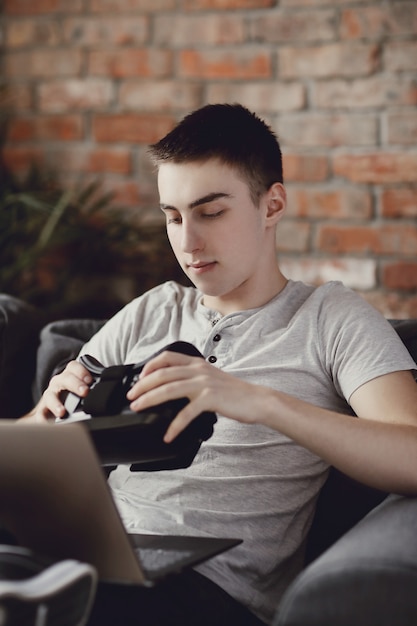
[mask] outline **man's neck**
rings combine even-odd
[[[277,270],[269,280],[267,285],[261,285],[251,286],[243,285],[233,293],[222,296],[217,296],[203,295],[203,302],[206,307],[218,312],[223,316],[229,314],[240,311],[258,308],[264,306],[280,293],[289,282],[277,267]]]

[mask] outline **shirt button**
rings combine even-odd
[[[221,338],[222,337],[218,334],[217,334],[213,337],[213,341],[215,342],[219,342]]]
[[[214,363],[216,363],[217,359],[216,357],[212,355],[212,357],[211,355],[208,359],[209,362],[213,364]]]

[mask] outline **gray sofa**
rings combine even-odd
[[[320,496],[315,517],[307,542],[305,568],[288,589],[281,602],[273,626],[417,626],[417,498],[406,498],[379,492],[359,484],[332,469]],[[50,323],[41,313],[21,301],[6,294],[0,294],[0,418],[16,417],[28,410],[39,397],[53,373],[63,368],[68,360],[75,357],[80,347],[102,324],[102,320],[67,320]],[[391,322],[417,362],[417,319]]]

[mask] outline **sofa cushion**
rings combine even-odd
[[[417,319],[396,320],[392,319],[390,322],[400,337],[410,353],[416,363],[417,363]]]
[[[333,467],[329,470],[329,475],[321,491],[317,502],[315,514],[306,545],[305,563],[309,564],[319,556],[387,497],[387,493],[357,482]]]

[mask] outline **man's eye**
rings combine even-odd
[[[202,217],[212,219],[210,218],[215,218],[220,217],[223,213],[225,211],[221,210],[214,213],[206,213],[202,214]]]
[[[181,217],[167,217],[167,225],[172,224],[180,224],[181,222]]]

